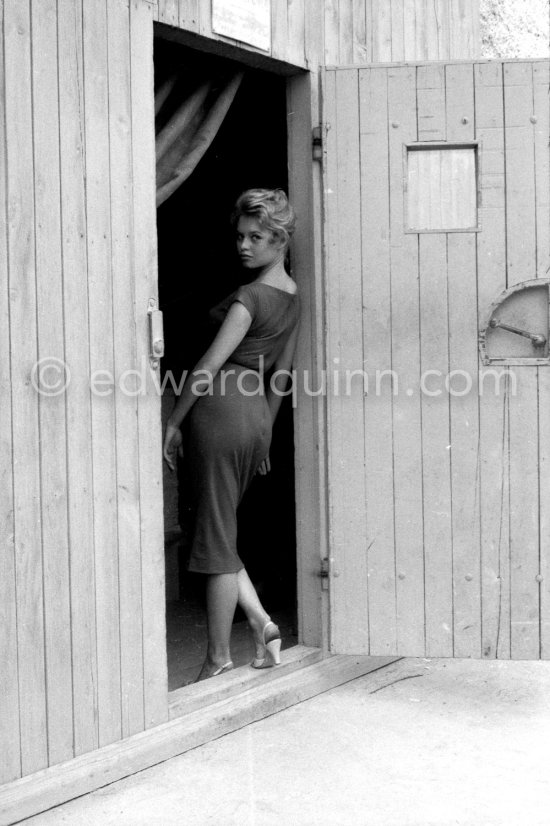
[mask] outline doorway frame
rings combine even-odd
[[[154,23],[154,36],[204,54],[233,60],[252,70],[256,69],[286,78],[287,124],[287,161],[289,198],[298,216],[297,228],[291,243],[292,273],[299,287],[302,301],[300,332],[293,368],[297,387],[296,402],[293,408],[296,530],[296,554],[298,645],[289,650],[288,671],[294,671],[326,657],[330,653],[329,592],[321,575],[322,561],[328,557],[328,500],[326,397],[305,392],[304,376],[309,390],[320,387],[322,372],[325,367],[325,315],[322,228],[322,185],[321,164],[313,158],[312,142],[314,126],[320,122],[319,97],[319,77],[316,73],[231,45],[159,23]],[[255,685],[254,673],[245,678],[229,673],[216,681],[218,688],[201,692],[202,705],[218,701],[221,696],[232,696]],[[188,713],[198,705],[199,697],[195,687],[185,686],[168,692],[169,715],[171,719]]]

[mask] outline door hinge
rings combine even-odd
[[[322,127],[320,125],[314,127],[312,131],[312,156],[313,160],[318,161],[322,161],[323,155]]]
[[[331,560],[328,558],[323,558],[320,562],[320,568],[319,575],[321,579],[321,586],[323,590],[329,590],[329,582],[331,570]]]

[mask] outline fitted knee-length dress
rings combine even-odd
[[[296,293],[292,294],[267,284],[255,282],[239,288],[211,311],[212,320],[220,325],[233,302],[242,303],[252,316],[252,323],[244,338],[216,376],[207,394],[199,397],[190,411],[186,461],[190,477],[194,522],[193,536],[188,570],[208,574],[235,573],[244,567],[237,551],[237,508],[260,464],[267,457],[271,440],[272,424],[262,379],[264,374],[273,366],[298,322],[299,314],[299,299]]]

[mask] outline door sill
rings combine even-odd
[[[297,646],[293,655],[289,649],[285,666],[257,672],[250,677],[245,676],[245,667],[208,681],[213,684],[211,696],[216,693],[217,699],[205,705],[205,694],[200,708],[183,711],[180,695],[175,698],[173,708],[181,711],[167,722],[97,750],[7,784],[0,789],[0,824],[13,824],[186,752],[366,674],[379,670],[401,658],[337,655],[323,659],[320,650]],[[220,700],[220,691],[232,692],[240,684],[239,693],[229,693]],[[188,696],[193,697],[198,685],[187,689]],[[204,693],[209,686],[201,684],[199,689]],[[184,695],[182,689],[171,694]],[[316,660],[305,666],[310,657]]]
[[[297,645],[282,652],[282,663],[275,668],[254,669],[249,665],[242,666],[213,678],[170,691],[168,695],[169,711],[169,719],[173,719],[235,696],[258,686],[264,686],[274,680],[320,661],[323,656],[320,649]]]

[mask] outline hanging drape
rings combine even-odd
[[[208,79],[197,80],[192,89],[187,91],[185,98],[174,110],[170,109],[170,102],[174,100],[172,93],[178,86],[178,76],[174,75],[163,83],[155,95],[155,111],[157,118],[156,152],[157,194],[157,207],[166,201],[192,173],[215,137],[234,99],[243,77],[243,71],[237,71],[223,81]]]

